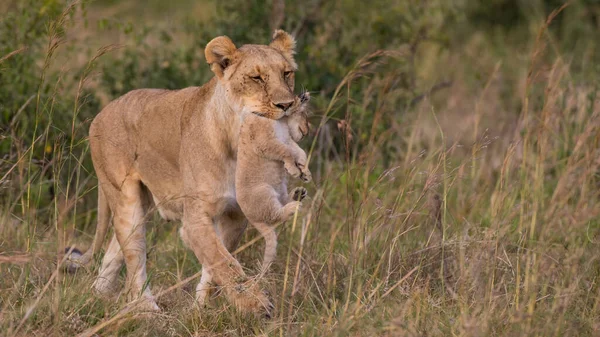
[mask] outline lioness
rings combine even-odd
[[[109,294],[115,291],[118,272],[124,262],[127,269],[127,284],[130,294],[139,296],[147,309],[159,310],[147,284],[145,230],[144,221],[147,212],[155,205],[163,218],[171,220],[182,219],[181,238],[195,254],[203,266],[202,274],[221,286],[227,298],[240,309],[253,312],[271,311],[272,305],[256,283],[247,278],[240,264],[230,253],[235,249],[246,227],[246,220],[236,200],[235,177],[238,142],[242,113],[254,113],[272,119],[282,118],[294,101],[294,73],[297,68],[294,58],[295,39],[283,30],[276,30],[269,45],[245,45],[239,48],[226,36],[217,37],[208,43],[205,49],[205,57],[215,76],[202,87],[192,87],[175,91],[152,89],[134,90],[108,104],[95,118],[90,127],[89,138],[93,163],[99,181],[98,192],[98,225],[91,249],[76,262],[87,263],[93,254],[100,250],[111,216],[115,233],[106,252],[94,287],[99,293]],[[200,282],[197,291],[206,285]]]
[[[245,115],[240,132],[238,150],[238,166],[236,172],[236,190],[238,203],[248,220],[261,234],[265,239],[265,247],[262,268],[262,273],[266,272],[276,254],[277,236],[273,226],[286,221],[292,216],[300,205],[300,201],[306,196],[306,189],[300,187],[295,189],[288,195],[286,172],[307,182],[311,180],[311,175],[306,164],[307,158],[306,154],[297,144],[308,132],[307,110],[306,106],[310,96],[307,92],[299,96],[299,106],[291,109],[289,117],[285,117],[278,120],[269,119],[252,114]]]

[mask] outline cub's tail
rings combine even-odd
[[[253,226],[258,230],[265,240],[265,246],[263,260],[261,267],[261,274],[265,274],[268,270],[276,255],[277,239],[277,235],[273,227],[265,223],[252,223]]]

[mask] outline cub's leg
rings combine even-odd
[[[261,202],[255,209],[248,212],[251,216],[251,223],[261,234],[265,240],[265,248],[262,266],[261,270],[264,275],[276,255],[277,239],[277,235],[273,226],[286,221],[294,214],[297,208],[301,205],[299,201],[291,201],[283,206],[279,200],[279,195],[276,190],[269,186],[263,186],[252,189],[252,195]]]
[[[140,181],[132,178],[126,178],[119,191],[115,189],[111,191],[115,195],[108,199],[113,201],[111,208],[114,214],[113,219],[114,228],[116,236],[121,248],[127,269],[127,286],[130,296],[135,298],[140,297],[142,302],[137,306],[145,310],[160,310],[155,301],[147,284],[146,263],[146,251],[145,228],[144,219],[147,207],[142,196],[142,189]]]
[[[302,175],[299,165],[296,164],[303,158],[297,158],[298,152],[293,148],[291,144],[281,142],[274,137],[270,138],[263,136],[262,134],[263,142],[257,145],[256,150],[259,153],[265,158],[270,160],[283,162],[286,172],[296,179]],[[306,162],[306,154],[302,151],[304,155],[304,162]],[[292,141],[295,146],[299,148],[297,144]]]
[[[99,274],[93,285],[95,291],[104,296],[110,296],[117,292],[117,283],[119,272],[123,265],[124,261],[124,258],[115,233],[111,240],[103,259],[102,265],[100,269]]]
[[[290,201],[285,205],[281,208],[279,209],[278,213],[279,221],[277,222],[284,222],[288,220],[293,217],[296,212],[302,205],[303,204],[299,201]]]
[[[296,160],[297,167],[299,168],[300,172],[299,178],[305,182],[309,182],[312,180],[312,176],[307,164],[307,156],[305,151],[301,148],[300,148],[298,144],[292,141],[291,140],[288,144]]]

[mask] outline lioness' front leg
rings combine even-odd
[[[247,222],[242,212],[237,205],[234,205],[219,218],[217,225],[221,240],[229,252],[233,253],[237,246],[247,226]],[[212,277],[207,269],[202,270],[202,277],[196,288],[196,299],[199,305],[205,304],[208,298],[215,287],[212,281]]]
[[[266,296],[255,282],[247,277],[238,261],[232,256],[216,233],[215,226],[213,219],[220,217],[214,204],[204,201],[200,197],[196,198],[191,197],[185,203],[182,232],[182,238],[186,244],[195,254],[202,264],[203,270],[207,271],[212,278],[212,281],[221,286],[227,298],[240,310],[254,312],[266,311],[268,316],[272,306]]]

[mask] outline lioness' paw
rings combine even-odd
[[[306,198],[307,194],[307,192],[306,188],[302,187],[297,187],[295,188],[294,188],[291,194],[291,199],[295,201],[301,201]]]
[[[231,301],[239,310],[251,313],[264,315],[265,318],[271,318],[273,314],[274,306],[270,301],[266,293],[262,291],[255,281],[252,280],[245,282],[228,288],[227,295]]]
[[[284,166],[285,169],[288,174],[295,178],[296,178],[300,177],[302,173],[301,171],[295,164],[285,163]]]
[[[215,293],[216,287],[214,284],[210,283],[205,284],[201,283],[199,283],[196,288],[196,292],[195,296],[196,302],[201,308],[209,306],[209,300],[212,294]]]
[[[98,277],[93,284],[92,288],[94,293],[99,296],[106,298],[110,298],[118,294],[118,286],[117,282],[113,279],[102,277]]]
[[[146,296],[144,295],[136,300],[134,303],[134,307],[136,311],[141,312],[161,312],[160,308],[155,301],[154,297],[150,296]]]

